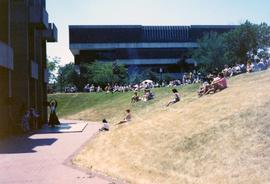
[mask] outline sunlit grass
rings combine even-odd
[[[169,88],[155,89],[156,99],[149,102],[141,102],[132,105],[129,100],[133,93],[117,94],[110,96],[104,95],[102,99],[97,98],[93,105],[86,105],[82,98],[79,104],[74,96],[69,103],[67,98],[64,103],[75,104],[81,109],[71,109],[64,116],[77,119],[99,120],[103,117],[107,117],[112,125],[110,131],[101,133],[91,140],[87,145],[73,160],[74,164],[118,178],[133,184],[180,184],[199,183],[216,184],[241,183],[245,184],[270,183],[270,136],[269,132],[270,126],[270,98],[269,94],[270,84],[270,71],[240,75],[228,80],[229,88],[216,94],[198,98],[196,94],[197,86],[191,85],[179,89],[182,97],[182,101],[167,108],[164,105],[173,97]],[[125,108],[131,108],[133,117],[132,123],[119,126],[113,125],[123,116]],[[80,94],[91,98],[93,94]],[[68,110],[62,109],[63,112]]]

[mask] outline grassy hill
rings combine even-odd
[[[270,106],[270,70],[264,72],[240,75],[229,80],[229,88],[216,94],[197,98],[195,91],[195,86],[189,86],[181,89],[183,100],[179,103],[173,105],[168,108],[163,107],[170,98],[170,94],[165,93],[169,89],[160,89],[156,90],[157,99],[149,103],[142,102],[131,107],[133,114],[133,119],[130,125],[113,126],[111,132],[101,133],[94,139],[74,158],[73,162],[82,167],[88,168],[105,173],[111,176],[123,179],[129,183],[138,184],[166,184],[205,183],[210,184],[241,183],[245,184],[270,183],[270,116],[269,112]],[[72,110],[72,115],[67,117],[91,119],[91,117],[98,119],[102,116],[108,115],[110,122],[114,123],[122,116],[121,112],[130,105],[128,97],[132,94],[116,94],[113,98],[103,99],[105,103],[99,103],[90,108],[80,107],[83,111]],[[97,115],[100,110],[103,115]]]
[[[58,105],[57,112],[60,118],[73,119],[80,119],[84,120],[97,121],[101,122],[103,118],[109,119],[111,123],[115,123],[124,117],[126,109],[131,109],[134,115],[143,113],[147,113],[151,108],[158,107],[164,107],[168,101],[172,99],[172,95],[171,88],[157,88],[153,90],[155,95],[155,99],[147,102],[142,102],[131,104],[130,102],[133,92],[117,93],[110,94],[100,93],[87,93],[55,94],[49,95],[49,99],[55,99],[58,101]],[[185,96],[185,100],[188,101],[197,99],[196,92],[198,88],[198,84],[194,84],[183,87],[178,87],[179,92]],[[143,95],[143,91],[138,93],[141,97]]]

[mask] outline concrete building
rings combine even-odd
[[[113,26],[107,25],[91,26],[83,25],[73,26],[75,25],[69,26],[70,49],[74,56],[76,65],[86,62],[100,61],[103,62],[115,62],[124,64],[131,69],[135,67],[144,68],[150,68],[159,72],[160,68],[162,68],[163,72],[175,73],[187,69],[183,66],[190,65],[194,65],[194,61],[188,58],[188,51],[198,47],[197,40],[202,37],[206,33],[212,32],[223,33],[229,31],[235,28],[237,26],[225,25],[202,25],[180,26],[146,26],[136,25],[132,26],[124,25],[126,26],[117,25]],[[186,63],[181,67],[181,64]]]
[[[45,0],[0,0],[0,83],[0,134],[12,133],[20,129],[20,125],[23,114],[28,108],[34,108],[39,111],[41,115],[38,124],[40,125],[47,121],[47,109],[46,105],[47,97],[47,92],[48,72],[46,68],[46,42],[53,42],[57,41],[57,29],[54,24],[48,22],[48,14],[46,10]]]

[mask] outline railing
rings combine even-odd
[[[8,69],[13,69],[13,49],[11,47],[4,43],[0,41],[0,67],[4,67]]]

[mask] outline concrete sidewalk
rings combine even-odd
[[[31,136],[24,136],[14,137],[0,141],[0,184],[27,184],[29,183],[34,184],[103,184],[116,183],[109,179],[81,171],[70,166],[66,163],[70,157],[72,155],[97,132],[101,125],[97,123],[88,123],[83,132],[77,133],[38,133]],[[72,121],[73,123],[77,121]]]

